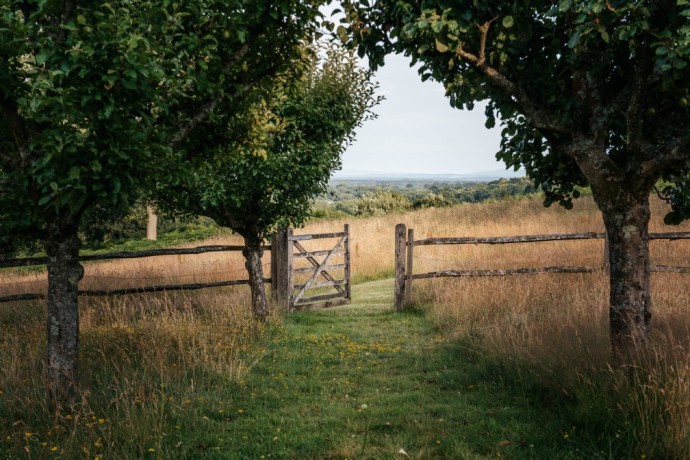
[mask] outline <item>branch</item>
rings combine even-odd
[[[677,167],[686,167],[690,161],[690,135],[682,137],[668,140],[661,148],[661,152],[652,160],[647,161],[650,162],[654,162],[658,163],[659,167],[663,169],[667,169]]]
[[[634,67],[633,76],[633,80],[630,86],[630,96],[626,114],[626,129],[628,149],[632,150],[633,153],[640,153],[642,149],[642,140],[644,136],[643,125],[643,102],[645,95],[648,91],[648,81],[653,69],[653,60],[649,48],[645,45],[639,56],[637,65]]]
[[[3,116],[8,122],[11,134],[12,135],[16,150],[19,154],[20,163],[17,165],[17,158],[10,153],[3,150],[0,154],[0,160],[5,168],[11,168],[26,164],[29,154],[26,148],[28,139],[23,121],[19,115],[16,104],[10,100],[5,99],[0,101],[0,107]]]
[[[180,143],[199,125],[206,120],[224,98],[224,93],[216,95],[216,96],[202,105],[198,112],[189,120],[181,124],[175,134],[169,137],[167,143],[173,147]],[[242,47],[234,57],[223,66],[221,73],[224,74],[234,66],[238,65],[245,57],[249,51],[248,41]],[[240,96],[247,91],[250,85],[243,85],[241,89],[232,94],[231,98],[235,98]]]
[[[456,50],[456,54],[470,62],[478,70],[485,75],[491,84],[511,96],[515,98],[527,117],[529,117],[531,125],[540,130],[549,131],[565,134],[569,134],[570,132],[567,127],[556,121],[551,113],[538,105],[522,88],[511,81],[496,69],[486,63],[486,46],[487,38],[491,23],[495,20],[495,18],[478,26],[481,33],[480,42],[480,47],[478,55],[473,54],[464,50],[461,43]]]
[[[59,29],[55,38],[57,43],[61,42],[65,39],[66,35],[66,29],[59,26],[66,24],[74,8],[75,4],[75,0],[63,0],[63,5],[60,20],[56,25]]]

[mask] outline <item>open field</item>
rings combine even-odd
[[[44,307],[41,302],[0,304],[0,449],[7,457],[62,458],[184,457],[229,458],[257,457],[292,458],[306,451],[311,458],[403,458],[400,447],[412,458],[675,458],[690,457],[690,335],[688,274],[653,274],[655,345],[651,355],[635,369],[619,370],[610,361],[607,333],[607,284],[604,276],[555,274],[504,278],[416,280],[414,301],[422,315],[386,313],[392,289],[379,282],[357,288],[354,307],[282,318],[277,314],[266,328],[252,324],[246,286],[180,293],[81,300],[81,368],[85,391],[81,405],[74,414],[49,414],[44,397]],[[542,207],[538,197],[416,211],[408,214],[350,220],[354,282],[388,278],[393,274],[393,228],[400,221],[415,230],[417,238],[448,236],[487,236],[602,231],[601,218],[590,200],[580,200],[573,211]],[[416,272],[460,268],[505,268],[550,265],[602,265],[603,241],[585,241],[486,246],[417,247]],[[145,284],[198,282],[246,277],[240,252],[89,263],[82,288],[115,288]],[[690,242],[652,242],[652,264],[690,265]],[[4,271],[0,280],[4,294],[44,285],[43,274]],[[346,221],[317,221],[295,233],[338,232]],[[689,225],[670,228],[661,225],[662,206],[655,199],[652,232],[688,230]],[[232,236],[196,244],[239,244]],[[396,388],[397,398],[385,394],[386,388]],[[386,386],[386,376],[394,376],[394,386]]]
[[[352,273],[355,282],[393,276],[393,241],[395,223],[403,223],[415,230],[416,239],[445,236],[506,236],[548,233],[603,232],[603,224],[594,203],[588,198],[577,200],[574,210],[568,211],[557,206],[545,209],[537,197],[472,204],[464,204],[448,208],[431,208],[407,213],[368,218],[311,222],[294,234],[340,231],[344,223],[350,223],[352,238]],[[584,265],[601,266],[603,262],[603,240],[493,246],[425,247],[416,249],[415,272],[435,271],[446,268],[467,269],[513,268],[546,265]],[[85,264],[85,277],[81,284],[82,289],[122,288],[147,284],[207,282],[245,278],[244,262],[240,251],[188,256],[173,256],[90,263]],[[653,264],[676,265],[690,265],[690,241],[654,241],[650,244]],[[0,295],[28,292],[43,292],[46,288],[45,273],[32,271],[21,276],[6,271],[0,273]],[[666,227],[662,221],[664,205],[658,200],[653,198],[654,217],[650,227],[652,232],[689,230],[689,223],[678,227]],[[229,235],[180,246],[187,247],[202,245],[239,245],[243,240],[237,235]],[[264,255],[264,270],[268,278],[270,259],[268,252]],[[313,249],[320,242],[304,242],[306,249]]]

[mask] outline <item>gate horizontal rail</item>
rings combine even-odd
[[[294,309],[311,308],[324,308],[351,303],[350,258],[350,238],[349,225],[345,223],[343,232],[337,232],[303,235],[294,235],[291,229],[279,229],[273,244],[272,262],[274,269],[271,276],[275,278],[274,290],[282,307],[289,311]],[[337,239],[336,243],[329,245],[330,249],[307,249],[300,242],[321,239]],[[296,259],[306,260],[311,266],[297,268],[293,265]],[[342,271],[342,276],[334,277],[332,271]],[[304,276],[299,282],[294,281],[298,275],[306,275],[306,281]],[[315,289],[319,289],[316,295],[306,295]],[[333,293],[322,293],[324,289],[334,289]],[[337,256],[343,258],[342,262],[333,260]]]

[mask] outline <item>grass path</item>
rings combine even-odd
[[[228,392],[227,400],[217,405],[222,410],[215,410],[213,401],[201,402],[199,407],[206,411],[205,440],[195,439],[196,446],[186,445],[181,449],[191,456],[206,455],[212,458],[492,458],[504,456],[511,458],[553,458],[554,451],[535,453],[530,440],[543,441],[545,436],[558,442],[561,432],[545,433],[541,418],[524,400],[486,382],[479,367],[463,356],[458,346],[444,341],[422,314],[413,312],[400,314],[392,311],[392,280],[383,280],[355,286],[352,306],[293,314],[286,318],[283,327],[268,339],[268,353],[253,368],[246,379]],[[198,435],[200,426],[189,429]]]

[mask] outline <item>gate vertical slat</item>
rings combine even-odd
[[[408,229],[407,248],[407,264],[406,268],[405,291],[405,306],[411,305],[412,301],[412,288],[413,262],[414,240],[414,229]]]
[[[344,231],[346,235],[345,244],[345,256],[344,254],[345,262],[344,276],[345,280],[345,297],[351,300],[351,270],[350,237],[349,224],[344,224]]]
[[[272,267],[271,271],[272,275],[272,288],[274,291],[280,307],[289,311],[291,286],[290,287],[291,259],[290,255],[291,249],[291,243],[289,239],[290,230],[286,228],[279,228],[276,233],[272,245],[272,250],[271,259]]]
[[[289,227],[286,231],[286,236],[285,240],[286,252],[285,256],[286,264],[285,277],[286,275],[286,286],[287,290],[286,294],[286,302],[288,313],[294,307],[293,302],[293,291],[294,287],[293,272],[293,257],[294,245],[291,239],[293,235],[293,229]]]
[[[406,229],[405,224],[397,224],[395,228],[395,278],[394,301],[394,306],[396,311],[402,311],[404,307],[405,297],[405,271]]]

